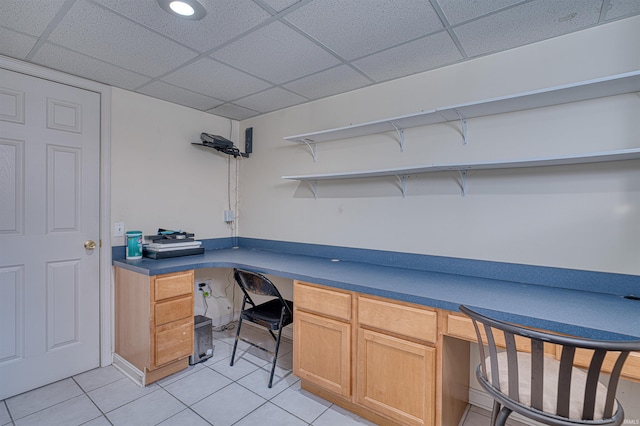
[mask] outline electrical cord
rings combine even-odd
[[[206,318],[208,309],[208,304],[206,300],[206,297],[204,292],[202,292],[202,296],[204,305],[205,305],[205,310],[204,315]]]
[[[205,308],[204,316],[207,316],[209,306],[207,300],[210,297],[216,299],[227,299],[228,296],[227,293],[228,288],[234,284],[234,283],[230,278],[232,274],[230,272],[227,276],[227,284],[223,290],[223,295],[218,296],[214,295],[209,283],[199,284]],[[232,291],[232,306],[231,304],[232,311],[231,320],[225,324],[217,327],[212,327],[213,331],[218,331],[230,330],[235,327],[234,316],[235,318],[235,285]],[[207,290],[202,289],[206,284]]]

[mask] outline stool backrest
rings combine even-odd
[[[602,419],[612,418],[617,407],[615,396],[621,371],[630,351],[640,351],[640,341],[607,341],[586,339],[554,334],[531,329],[490,318],[461,305],[458,309],[472,319],[478,340],[481,360],[480,367],[483,378],[499,391],[507,395],[511,400],[521,403],[519,374],[523,371],[518,366],[519,358],[515,342],[530,348],[530,378],[531,388],[527,400],[529,406],[544,412],[543,397],[545,371],[545,343],[554,344],[560,356],[557,377],[557,392],[556,415],[565,418],[570,418],[570,400],[576,350],[587,349],[592,355],[586,373],[582,414],[582,420],[594,420],[599,380],[606,356],[608,365],[613,365],[608,383]],[[499,353],[496,343],[497,339],[505,343],[508,377],[508,389],[500,389],[500,376]],[[488,359],[485,355],[485,344],[488,348]],[[484,360],[489,359],[489,366]]]

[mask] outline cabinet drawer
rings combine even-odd
[[[361,326],[365,326],[392,333],[398,335],[433,343],[437,342],[437,313],[433,311],[386,301],[360,296],[358,302],[358,321]]]
[[[191,355],[193,351],[193,336],[194,328],[193,317],[185,319],[167,324],[156,328],[155,339],[155,363],[156,367],[179,359]]]
[[[622,370],[621,376],[627,378],[638,381],[640,381],[640,352],[631,352],[626,361]],[[593,354],[593,350],[583,349],[577,349],[575,354],[574,365],[585,368],[588,368]],[[614,366],[614,362],[615,360],[613,354],[609,354],[603,361],[603,370],[607,372],[611,372]],[[557,357],[559,360],[561,353],[560,346],[558,349]]]
[[[178,320],[191,317],[193,314],[193,298],[189,296],[155,304],[155,325],[157,326]]]
[[[476,332],[471,319],[461,314],[450,314],[447,315],[446,334],[455,337],[474,342],[477,342]],[[531,352],[531,345],[529,339],[516,336],[516,346],[518,350],[526,352]],[[494,330],[494,336],[497,347],[506,347],[506,345],[503,332]],[[544,343],[544,353],[555,357],[555,345],[548,343]],[[480,332],[484,342],[487,343],[485,330],[481,328]]]
[[[193,294],[194,290],[194,275],[193,270],[169,274],[155,276],[154,294],[156,302],[157,301],[182,295]]]
[[[351,320],[351,305],[352,297],[349,293],[308,285],[308,284],[296,281],[294,288],[294,305],[296,308],[347,321]]]

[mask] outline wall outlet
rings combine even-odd
[[[206,279],[204,280],[199,280],[198,285],[198,290],[202,293],[205,298],[208,298],[212,296],[211,289],[212,280],[210,279]]]
[[[234,221],[234,214],[233,210],[225,210],[224,213],[224,221],[228,223],[230,223]]]
[[[113,236],[116,237],[120,237],[124,236],[125,223],[123,222],[116,222],[114,223]]]

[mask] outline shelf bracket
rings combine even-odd
[[[464,116],[460,110],[456,109],[455,111],[457,114],[461,122],[463,139],[463,145],[467,145],[468,139],[467,118]]]
[[[400,188],[402,192],[402,198],[405,199],[406,195],[406,175],[395,175],[396,178],[398,182]]]
[[[398,135],[401,152],[404,152],[405,144],[404,133],[404,129],[399,128],[392,122],[389,123],[394,127]]]
[[[461,182],[461,190],[462,190],[461,194],[463,197],[466,196],[467,188],[467,171],[465,170],[458,170],[460,176]]]
[[[303,182],[307,185],[312,192],[314,196],[314,200],[315,198],[317,201],[318,191],[318,182],[317,180],[313,181],[309,181],[305,180]]]
[[[318,145],[312,141],[314,140],[312,140],[304,138],[300,140],[309,148],[309,149],[312,155],[315,164],[316,162],[317,164],[317,152],[316,145]]]

